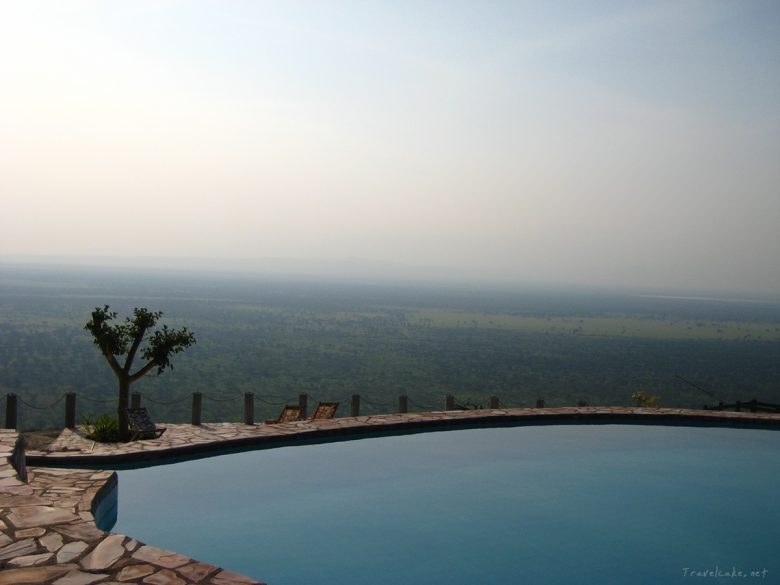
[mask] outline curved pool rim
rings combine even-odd
[[[605,407],[563,407],[559,408],[525,408],[471,411],[441,411],[408,415],[390,414],[340,418],[323,421],[304,421],[275,425],[252,425],[252,427],[272,427],[279,432],[183,445],[174,445],[152,450],[134,450],[117,453],[82,453],[27,455],[27,464],[36,466],[93,469],[128,469],[173,463],[247,451],[357,440],[371,437],[392,436],[465,429],[552,425],[594,425],[627,424],[664,426],[717,427],[780,430],[780,414],[663,408]],[[328,424],[338,421],[346,422],[345,427]],[[432,419],[425,415],[436,415]]]
[[[575,431],[573,427],[592,427],[593,430],[588,432],[597,433],[597,436],[601,436],[601,430],[597,430],[599,427],[622,426],[620,425],[613,425],[614,421],[610,421],[606,424],[597,424],[593,425],[583,424],[575,424],[553,425],[548,424],[526,425],[502,425],[503,427],[524,428],[545,427],[544,433],[550,438],[559,436],[559,432],[563,432],[564,437],[572,433],[579,433],[579,431]],[[273,455],[276,459],[281,458],[281,460],[289,460],[286,464],[292,469],[316,469],[314,475],[319,478],[327,476],[327,473],[322,476],[316,471],[323,471],[318,468],[311,468],[307,465],[300,465],[300,461],[295,460],[297,456],[292,452],[299,453],[305,453],[305,450],[290,449],[288,453],[281,453]],[[663,433],[665,437],[667,432],[660,430],[665,427],[687,427],[692,435],[701,436],[697,431],[700,429],[705,432],[705,436],[708,436],[704,428],[705,425],[688,425],[684,424],[664,425],[647,425],[638,424],[640,425],[621,425],[626,427],[632,426],[636,428],[644,426],[645,427],[653,427],[659,430],[655,431],[649,431],[654,435],[658,433]],[[257,573],[245,566],[236,560],[228,560],[229,557],[224,559],[217,558],[207,560],[210,562],[229,566],[246,574],[257,576]],[[337,453],[341,453],[341,445],[333,445],[328,452],[332,455],[323,457],[320,455],[321,459],[327,462],[332,462]],[[270,579],[271,581],[272,575],[275,581],[278,577],[273,571],[277,571],[278,567],[272,566],[274,564],[269,562],[267,569],[268,573],[260,573],[260,576]],[[197,549],[189,549],[185,547],[183,549],[186,553],[200,558],[207,556],[205,552]],[[153,538],[151,534],[144,534],[142,530],[138,529],[138,536],[151,542]],[[774,430],[764,427],[759,427],[749,426],[748,433],[751,433],[756,430]],[[131,534],[129,533],[135,534],[138,527],[132,528],[129,526],[125,526],[124,529],[125,533]],[[175,547],[174,541],[167,541],[162,540],[162,546],[169,547]],[[714,428],[721,428],[725,429],[735,425],[706,425],[707,427]],[[446,438],[435,439],[441,444],[451,445],[451,442]],[[256,465],[243,465],[241,469],[255,469]],[[300,543],[296,546],[303,546],[303,549],[311,550],[311,544],[307,545]],[[531,446],[529,453],[537,454],[537,450],[536,446]],[[530,445],[536,445],[536,443],[532,441],[533,442],[521,442],[528,447]],[[581,514],[581,510],[575,514],[571,514],[566,517],[576,517]],[[349,453],[351,449],[363,449],[357,446],[347,448],[347,452]],[[211,469],[211,463],[205,463],[206,467],[202,469]],[[284,477],[287,475],[285,474],[278,475],[274,474],[274,477]],[[468,443],[472,443],[471,437],[477,435],[468,435],[469,438]],[[719,558],[729,558],[728,555],[722,554]],[[570,431],[565,432],[558,429],[565,429],[569,427]],[[678,435],[678,431],[673,431],[672,437]],[[443,435],[443,433],[428,433],[431,435]],[[341,468],[336,470],[336,475],[340,475]],[[666,459],[665,455],[658,454],[662,459]],[[553,439],[552,444],[556,444],[558,439]],[[763,557],[767,556],[766,551],[763,551]],[[133,506],[135,509],[138,505],[137,501]],[[240,484],[242,483],[248,485],[246,482],[236,482]],[[311,516],[307,514],[306,516],[311,520]],[[770,539],[765,539],[765,541],[770,541],[774,539]],[[141,483],[146,484],[147,480],[145,480]],[[358,443],[360,441],[351,441],[354,443]],[[413,450],[416,452],[423,452],[419,450]],[[323,506],[320,508],[328,508],[328,506]],[[122,532],[123,528],[119,528],[119,531]],[[545,440],[542,444],[548,444]],[[361,517],[367,517],[364,513]],[[306,581],[294,581],[297,583]],[[373,441],[369,441],[367,443],[373,443]],[[480,444],[477,440],[475,444]],[[192,509],[191,505],[188,509]],[[279,523],[271,523],[275,525]],[[248,558],[248,554],[244,556]],[[282,558],[286,558],[283,554]],[[419,435],[421,433],[414,433]],[[352,461],[349,457],[348,460]],[[376,433],[374,436],[378,436]],[[217,475],[223,475],[218,473]],[[491,500],[493,498],[487,498]],[[327,578],[325,582],[328,582]],[[294,522],[293,524],[298,524]],[[333,524],[328,524],[329,526]],[[200,532],[196,530],[195,532]]]

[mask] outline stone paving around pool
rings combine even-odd
[[[167,431],[158,439],[118,444],[99,444],[89,440],[78,429],[65,429],[46,452],[32,451],[27,453],[27,463],[47,465],[27,468],[27,480],[11,463],[19,436],[16,431],[0,429],[0,585],[40,584],[45,585],[137,584],[160,585],[260,585],[257,581],[229,571],[142,543],[128,536],[103,532],[95,526],[93,512],[104,493],[113,488],[117,477],[113,471],[98,471],[56,467],[58,462],[72,464],[148,460],[231,447],[282,444],[380,432],[413,432],[418,430],[487,424],[530,424],[563,422],[646,422],[652,424],[706,424],[780,427],[780,414],[723,412],[667,409],[575,407],[571,408],[477,410],[367,416],[278,424],[207,423],[202,425],[167,425]]]

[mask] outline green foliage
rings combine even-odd
[[[128,405],[130,385],[134,383],[156,367],[159,376],[167,368],[172,368],[170,356],[181,351],[195,343],[194,335],[185,327],[179,330],[171,330],[166,326],[148,335],[163,313],[150,311],[145,308],[134,308],[132,317],[127,317],[124,323],[111,323],[118,314],[109,310],[109,306],[105,304],[104,308],[96,307],[92,314],[92,319],[83,327],[92,334],[94,343],[98,346],[115,375],[119,385],[118,405],[120,437],[126,441],[129,437],[128,421],[124,413]],[[143,343],[147,345],[141,350],[145,364],[133,373],[131,369],[138,350]],[[120,364],[117,358],[122,358],[124,363]]]
[[[631,399],[635,404],[636,406],[643,407],[660,407],[660,400],[659,396],[655,395],[647,395],[645,391],[640,389],[635,392],[631,395]]]
[[[87,434],[87,438],[99,442],[116,442],[120,441],[119,424],[117,417],[108,413],[103,413],[94,418],[85,417],[83,424]]]
[[[109,311],[109,306],[107,304],[102,308],[97,307],[92,313],[92,319],[85,325],[85,329],[93,335],[94,341],[104,355],[118,354],[122,354],[126,353],[128,344],[130,339],[126,327],[121,325],[110,325],[109,322],[116,318],[117,313]]]
[[[445,394],[453,394],[459,404],[478,404],[495,394],[506,407],[532,407],[540,396],[548,406],[572,405],[583,399],[592,405],[624,404],[637,388],[664,388],[663,406],[695,408],[714,403],[712,398],[674,377],[680,374],[728,402],[755,398],[780,404],[780,304],[687,302],[662,299],[534,295],[514,292],[505,298],[480,288],[472,297],[457,289],[343,285],[176,275],[113,276],[77,274],[68,287],[62,272],[33,276],[50,281],[14,285],[14,277],[0,268],[0,395],[13,391],[25,401],[42,407],[53,403],[67,392],[77,392],[78,416],[99,414],[116,394],[116,378],[101,352],[94,351],[94,336],[81,329],[97,298],[115,299],[97,315],[134,315],[133,307],[155,300],[166,319],[198,332],[198,344],[172,359],[177,367],[161,376],[146,376],[138,388],[155,421],[170,423],[190,421],[191,392],[203,392],[203,421],[242,420],[242,392],[255,393],[257,421],[278,416],[281,402],[295,402],[299,393],[309,393],[311,403],[320,400],[342,401],[341,414],[347,413],[350,394],[361,394],[363,414],[394,412],[399,394],[410,396],[410,409],[443,408]],[[22,429],[62,427],[63,401],[48,409],[18,408]],[[724,337],[680,338],[669,319],[713,332],[719,327],[753,333],[751,338]],[[102,326],[126,325],[126,320],[113,317]],[[142,343],[135,358],[140,362],[146,343]],[[0,399],[0,421],[4,415],[5,401]]]
[[[173,369],[173,365],[170,361],[170,356],[181,352],[188,347],[195,343],[194,335],[185,327],[180,330],[170,330],[167,325],[163,325],[162,330],[155,331],[153,335],[148,339],[149,346],[143,350],[142,357],[157,366],[157,371],[158,375],[162,373],[167,368]]]
[[[163,315],[161,311],[152,312],[145,308],[133,308],[133,317],[127,317],[124,323],[110,323],[117,317],[117,313],[106,306],[94,308],[91,320],[87,322],[84,328],[92,334],[94,342],[116,370],[118,365],[112,363],[113,357],[126,355],[126,360],[121,369],[125,375],[130,375],[130,369],[137,350],[141,343],[146,342],[147,346],[142,349],[142,357],[147,361],[146,366],[155,366],[159,375],[167,368],[173,368],[169,356],[180,352],[195,343],[194,334],[185,327],[179,330],[173,330],[164,325],[162,329],[146,335]]]

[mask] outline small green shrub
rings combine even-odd
[[[643,407],[660,407],[660,400],[659,396],[655,395],[647,395],[644,390],[639,389],[631,395],[631,399],[635,404],[636,406]]]
[[[88,438],[98,442],[120,442],[118,418],[114,415],[108,413],[104,413],[95,418],[85,417],[83,425],[86,430]]]

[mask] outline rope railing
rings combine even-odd
[[[371,407],[384,409],[388,410],[393,408],[393,406],[387,403],[381,403],[370,401],[364,397],[361,397],[361,401]]]
[[[241,399],[243,395],[239,394],[235,395],[237,396],[234,396],[226,398],[217,398],[211,397],[207,395],[203,395],[203,399],[204,398],[213,402],[230,402]]]
[[[471,396],[460,401],[453,395],[446,395],[443,408],[417,402],[405,394],[398,397],[398,402],[394,404],[373,399],[367,399],[358,394],[353,394],[338,401],[340,405],[349,412],[342,416],[360,416],[361,403],[365,404],[372,412],[399,413],[407,413],[410,404],[419,412],[492,408],[509,408],[494,395],[479,402]],[[202,399],[204,398],[214,403],[233,403],[243,399],[244,423],[254,424],[254,403],[258,402],[266,406],[275,407],[298,404],[305,414],[309,400],[309,394],[302,393],[290,399],[277,395],[256,395],[250,392],[232,393],[228,396],[211,396],[196,391],[191,396],[192,406],[192,425],[200,425],[202,418]],[[48,405],[40,405],[29,402],[14,393],[9,392],[0,396],[5,399],[5,428],[17,428],[19,403],[25,407],[39,411],[50,410],[65,399],[65,426],[71,428],[75,427],[77,398],[91,403],[102,404],[116,403],[116,398],[98,398],[74,392],[66,392]],[[190,400],[190,397],[183,397],[172,400],[160,400],[144,394],[134,392],[131,397],[133,407],[140,407],[142,399],[156,405],[167,407],[182,404]],[[538,399],[537,407],[544,405],[544,401]],[[224,416],[226,411],[222,408],[218,411]]]
[[[77,393],[76,396],[81,399],[83,399],[90,402],[99,403],[114,403],[116,402],[116,398],[104,399],[98,399],[90,397],[80,394]]]
[[[272,396],[269,398],[275,398],[275,401],[271,401],[255,396],[255,400],[267,405],[276,406],[283,406],[297,401],[298,399],[297,397],[289,400],[285,400],[280,397],[276,396]]]
[[[32,404],[26,401],[20,397],[18,399],[22,404],[30,408],[37,410],[47,410],[55,406],[63,400],[64,400],[66,395],[63,395],[50,404],[46,406],[40,406]]]
[[[436,407],[424,405],[422,405],[416,402],[410,398],[408,398],[408,402],[414,406],[425,411],[431,411],[436,410]]]
[[[183,398],[170,401],[160,401],[152,398],[148,396],[144,396],[145,399],[154,404],[162,405],[164,406],[168,406],[185,402],[191,399],[188,397]]]

